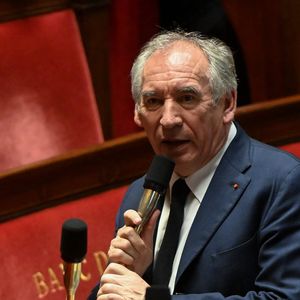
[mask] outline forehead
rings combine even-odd
[[[178,41],[169,45],[163,49],[158,50],[153,53],[146,62],[143,71],[143,87],[157,83],[168,82],[184,81],[193,81],[198,84],[204,80],[207,81],[209,64],[206,56],[200,48],[190,42],[184,41]]]
[[[150,63],[152,63],[158,60],[165,60],[166,63],[172,64],[181,63],[185,60],[200,60],[208,65],[208,61],[206,56],[202,50],[197,46],[191,42],[187,41],[175,41],[162,49],[156,50],[148,59],[145,64],[145,66]]]

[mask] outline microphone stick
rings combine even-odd
[[[61,249],[61,257],[64,262],[64,283],[67,297],[65,298],[68,300],[75,300],[75,296],[76,290],[79,284],[81,272],[81,263],[85,256],[87,251],[87,226],[85,222],[79,219],[69,219],[64,222],[62,227],[61,244],[60,251]]]
[[[170,179],[174,170],[175,164],[172,160],[164,156],[158,155],[153,159],[145,178],[144,185],[144,191],[138,207],[138,212],[142,218],[141,224],[137,226],[135,230],[139,234],[142,232],[143,228],[148,221],[156,207],[160,199],[164,197],[169,184]]]

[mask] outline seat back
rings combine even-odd
[[[300,142],[294,142],[296,143],[291,143],[284,145],[280,146],[280,148],[291,153],[300,158]]]
[[[73,149],[81,148],[103,142],[103,138],[98,111],[88,67],[76,19],[72,10],[65,10],[22,19],[0,23],[0,106],[0,133],[1,137],[0,150],[0,172],[61,154]]]
[[[70,218],[80,218],[88,224],[88,250],[86,259],[82,265],[82,277],[76,295],[76,299],[86,299],[93,286],[97,283],[107,262],[107,250],[114,233],[114,222],[117,209],[126,190],[125,186],[98,194],[87,197],[11,220],[0,224],[0,240],[1,272],[0,299],[18,299],[33,300],[37,299],[65,300],[65,293],[61,266],[60,249],[61,228],[64,221]]]

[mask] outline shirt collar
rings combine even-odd
[[[237,133],[236,125],[232,122],[230,126],[229,132],[226,141],[222,147],[214,157],[204,166],[191,175],[185,178],[187,184],[197,199],[201,200],[203,197],[203,191],[206,191],[212,177],[224,154]],[[173,173],[170,182],[170,187],[172,187],[174,183],[179,177],[177,174]]]

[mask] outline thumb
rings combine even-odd
[[[160,212],[157,208],[153,213],[146,225],[145,225],[143,230],[141,234],[141,238],[144,240],[145,244],[151,247],[152,247],[153,241],[153,237],[157,222],[160,215]]]

